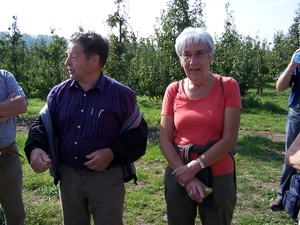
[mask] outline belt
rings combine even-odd
[[[88,172],[98,172],[100,171],[96,171],[88,168],[87,167],[83,168],[77,168],[70,166],[69,165],[67,164],[65,165],[68,165],[68,166],[73,168],[74,169],[79,170],[77,171]],[[115,167],[117,165],[113,164],[109,164],[108,167],[107,167],[101,172],[109,170]]]
[[[0,156],[4,155],[5,154],[9,154],[16,155],[22,157],[24,157],[16,151],[11,148],[15,145],[15,141],[12,142],[12,143],[5,147],[1,149],[0,150]]]

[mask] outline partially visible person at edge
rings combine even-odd
[[[61,163],[59,167],[59,185],[64,225],[87,225],[91,223],[91,215],[96,225],[105,224],[123,225],[123,208],[125,192],[122,165],[127,164],[138,150],[145,151],[147,142],[148,126],[143,117],[138,126],[121,134],[120,131],[123,124],[137,108],[135,92],[128,87],[105,75],[102,70],[107,60],[109,52],[109,42],[100,35],[94,32],[81,33],[77,32],[70,37],[67,49],[67,57],[65,63],[71,78],[52,88],[47,97],[47,102],[54,130],[57,134],[59,159]],[[44,172],[52,166],[53,161],[48,155],[48,151],[46,131],[43,127],[43,121],[39,116],[31,126],[25,146],[25,152],[33,170],[38,173]]]
[[[292,167],[299,171],[300,171],[300,134],[298,134],[294,141],[291,144],[286,152],[285,157],[286,163],[287,165]],[[298,225],[300,225],[300,216],[298,213]]]
[[[300,48],[294,52],[294,53],[290,62],[286,69],[280,74],[277,80],[276,87],[277,91],[284,91],[288,88],[292,86],[292,87],[288,101],[288,105],[290,108],[288,112],[286,123],[286,129],[285,152],[287,150],[300,132],[300,87],[299,89],[300,81],[300,68],[299,64],[295,62],[293,58],[296,52],[300,52]],[[282,201],[285,191],[289,189],[291,176],[296,173],[296,169],[284,163],[283,166],[280,184],[280,188],[278,191],[277,198],[270,203],[269,207],[273,210],[282,210],[284,209]]]
[[[25,212],[22,194],[22,168],[17,146],[15,142],[16,136],[16,116],[27,112],[27,101],[24,92],[17,82],[14,76],[10,72],[1,69],[0,72],[0,183],[0,203],[4,212],[6,225],[23,225],[25,220]]]
[[[290,146],[286,152],[285,156],[286,164],[294,168],[299,171],[300,171],[300,134],[297,135],[297,136]]]
[[[167,207],[168,225],[194,225],[198,210],[203,225],[229,225],[232,219],[236,201],[235,166],[232,150],[236,146],[240,122],[240,116],[242,107],[239,86],[236,80],[230,77],[223,77],[217,74],[212,74],[209,69],[213,59],[215,46],[211,35],[201,28],[188,27],[177,37],[175,46],[176,52],[179,57],[181,65],[186,74],[186,78],[172,83],[166,89],[162,105],[160,132],[160,148],[168,163],[165,173],[165,196]],[[204,187],[212,188],[213,192],[204,199]]]

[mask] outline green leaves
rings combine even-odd
[[[110,54],[103,72],[129,86],[140,95],[146,95],[152,99],[161,99],[168,84],[173,81],[182,79],[185,75],[174,49],[175,39],[186,26],[206,27],[203,18],[205,7],[201,0],[196,0],[193,5],[187,0],[169,0],[165,9],[161,10],[161,16],[157,20],[154,30],[154,35],[147,37],[140,37],[132,30],[127,21],[129,17],[126,1],[120,0],[115,0],[116,11],[107,17],[106,21],[112,32],[108,36],[110,43]],[[267,82],[275,82],[277,76],[289,63],[294,52],[300,45],[300,4],[295,13],[294,22],[290,27],[287,34],[278,30],[274,35],[272,44],[265,40],[260,40],[259,36],[253,37],[241,35],[236,28],[234,14],[229,8],[229,2],[225,5],[226,17],[224,21],[224,32],[215,38],[216,49],[210,71],[225,76],[232,76],[238,81],[242,95],[246,95],[250,88],[256,88],[257,94],[262,93]],[[51,44],[44,39],[35,41],[37,42],[27,50],[23,38],[18,27],[18,18],[14,15],[13,22],[9,28],[9,32],[1,33],[0,40],[0,67],[8,70],[14,74],[28,97],[36,97],[44,99],[52,86],[60,82],[68,77],[64,63],[65,58],[66,42],[65,38],[55,35],[55,28],[51,28]],[[80,26],[79,31],[85,30]]]

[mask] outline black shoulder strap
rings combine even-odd
[[[224,94],[224,86],[223,85],[222,76],[220,74],[220,83],[222,90],[222,94]]]
[[[177,88],[176,95],[178,93],[180,82],[184,80],[183,79],[178,81],[177,82]]]

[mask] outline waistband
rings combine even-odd
[[[80,168],[76,168],[71,166],[66,163],[63,163],[67,166],[75,170],[86,173],[100,173],[104,172],[104,173],[116,167],[116,165],[114,165],[110,164],[109,166],[102,171],[100,172],[101,171],[97,171],[87,168],[89,167]]]

